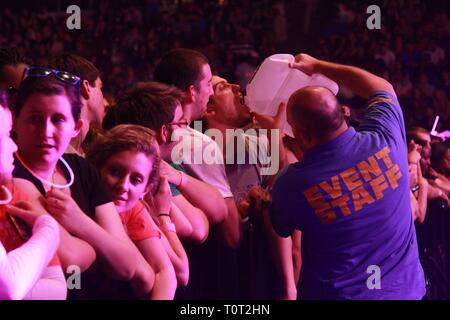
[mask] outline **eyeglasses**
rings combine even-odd
[[[63,82],[74,86],[80,83],[80,78],[77,76],[71,73],[64,71],[53,69],[41,67],[31,66],[26,69],[24,73],[22,81],[29,77],[35,78],[46,77],[52,74],[58,79]]]
[[[178,122],[174,122],[167,124],[169,125],[182,127],[180,128],[187,128],[189,124],[187,121],[182,121]]]

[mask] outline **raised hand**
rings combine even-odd
[[[167,176],[161,176],[160,181],[159,187],[153,199],[154,204],[156,213],[169,213],[171,205],[171,199],[172,195],[171,194]]]
[[[292,63],[288,65],[292,68],[297,69],[309,75],[316,73],[316,67],[319,61],[319,60],[307,54],[298,54],[295,58],[295,63]]]
[[[181,182],[181,173],[165,161],[161,160],[160,164],[160,168],[159,168],[161,177],[162,176],[166,176],[169,182],[173,184],[178,186]]]
[[[282,131],[284,127],[284,122],[286,111],[286,103],[281,102],[279,105],[276,115],[272,117],[272,116],[265,115],[254,112],[252,112],[252,116],[254,117],[254,120],[259,128],[267,129],[269,130],[278,129]]]
[[[408,162],[411,164],[418,164],[420,159],[421,159],[421,153],[420,155],[421,150],[421,146],[417,145],[413,140],[411,140],[408,147],[409,151],[408,156]]]

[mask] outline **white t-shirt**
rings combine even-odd
[[[192,128],[176,129],[172,135],[172,141],[179,141],[172,151],[171,156],[173,162],[179,164],[185,169],[187,173],[217,188],[224,198],[228,198],[233,196],[226,176],[222,151],[218,144],[208,136]]]

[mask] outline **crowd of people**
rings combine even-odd
[[[7,30],[0,38],[0,241],[0,298],[13,299],[418,299],[425,297],[427,270],[422,268],[420,234],[417,242],[416,229],[434,214],[429,201],[434,200],[446,208],[450,205],[450,140],[437,136],[449,122],[445,58],[449,27],[429,35],[435,24],[448,25],[446,11],[408,1],[382,5],[391,24],[399,23],[394,33],[379,33],[375,43],[356,2],[339,7],[339,20],[321,35],[316,57],[299,53],[290,67],[309,74],[322,73],[342,88],[338,97],[322,86],[301,88],[272,116],[256,112],[244,102],[243,88],[259,60],[287,43],[283,2],[196,2],[186,1],[176,5],[163,1],[135,2],[120,12],[121,3],[102,2],[91,5],[84,17],[82,31],[57,31],[55,24],[67,17],[42,8],[36,15],[23,10],[19,20],[8,7],[3,9],[0,26]],[[65,285],[72,266],[79,268],[81,285],[74,288]],[[293,136],[283,134],[284,118],[292,126]],[[436,114],[441,117],[437,129],[430,132]],[[268,166],[280,169],[267,174]]]
[[[329,22],[321,25],[315,30],[318,35],[312,46],[319,57],[323,59],[360,66],[381,75],[393,84],[404,112],[407,127],[418,126],[431,130],[436,114],[441,117],[440,130],[449,130],[450,116],[450,75],[447,60],[450,53],[449,41],[450,37],[450,25],[448,4],[440,1],[420,1],[407,0],[403,1],[383,1],[380,6],[381,30],[371,30],[367,28],[366,21],[369,16],[366,12],[367,4],[360,1],[347,1],[335,4],[331,7],[323,2],[323,11],[328,12]],[[346,103],[357,105],[351,93],[344,93]]]
[[[171,1],[149,0],[147,1],[90,1],[81,5],[81,30],[67,30],[66,21],[69,16],[63,4],[48,3],[32,4],[26,7],[15,7],[11,4],[0,9],[0,27],[3,31],[0,37],[0,46],[14,46],[37,64],[45,65],[49,57],[66,51],[80,54],[92,61],[102,70],[109,70],[104,79],[108,92],[115,93],[137,81],[149,79],[153,74],[154,65],[164,52],[173,47],[188,47],[201,50],[210,58],[212,68],[234,80],[248,79],[259,61],[287,42],[287,31],[284,2],[276,0],[244,1]]]

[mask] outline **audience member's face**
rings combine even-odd
[[[431,155],[431,138],[429,134],[418,132],[417,135],[418,139],[416,139],[416,143],[422,146],[421,159],[420,164],[421,162],[422,171],[424,174],[428,172],[431,163],[430,159]]]
[[[100,170],[103,181],[106,183],[110,190],[118,212],[123,212],[132,209],[138,201],[148,190],[147,186],[151,168],[153,168],[153,162],[148,156],[141,152],[125,150],[118,153],[110,157],[103,167]]]
[[[15,124],[14,129],[17,134],[17,142],[21,154],[28,162],[39,163],[46,163],[51,164],[56,163],[61,156],[65,151],[70,142],[78,133],[71,109],[71,105],[66,95],[53,95],[33,94],[25,102]]]
[[[227,80],[214,75],[212,81],[214,93],[210,100],[210,105],[214,110],[215,114],[214,117],[216,121],[237,128],[243,127],[247,125],[252,121],[252,117],[250,113],[250,108],[244,103],[242,94],[239,85],[229,84]]]
[[[209,64],[205,64],[202,68],[201,76],[200,80],[198,84],[193,87],[196,92],[196,99],[195,104],[191,113],[191,121],[196,120],[201,118],[206,110],[207,105],[209,98],[213,93],[212,84],[211,85],[212,75],[211,70]]]
[[[103,85],[102,80],[98,77],[95,82],[95,86],[91,88],[90,107],[92,119],[92,123],[97,125],[101,125],[103,118],[105,114],[105,106],[103,94],[102,89]]]
[[[175,132],[175,136],[172,142],[172,136],[175,130],[184,130],[189,125],[183,112],[183,109],[180,103],[178,102],[174,112],[174,117],[171,123],[166,125],[167,129],[165,138],[165,142],[160,145],[161,156],[164,160],[168,161],[172,161],[171,158],[171,153],[173,149],[178,143],[182,143],[183,139],[179,140],[179,136],[183,136],[183,132]]]
[[[17,147],[13,140],[10,137],[10,133],[12,125],[12,118],[11,114],[9,110],[0,105],[0,185],[5,183],[11,180],[12,176],[12,172],[14,168],[13,161],[14,163],[13,154],[17,149]]]
[[[168,135],[166,138],[169,143],[171,140],[171,136],[173,132],[174,131],[178,129],[185,129],[188,125],[188,123],[184,115],[183,109],[180,103],[181,102],[177,102],[176,109],[175,107],[174,115],[173,119],[171,123],[167,124],[168,129]]]
[[[3,80],[1,84],[0,85],[3,89],[8,89],[11,87],[17,89],[19,86],[21,82],[24,72],[25,68],[26,70],[27,65],[23,64],[18,64],[16,65],[8,65],[3,67],[1,71],[3,75]]]

